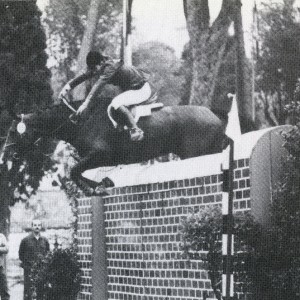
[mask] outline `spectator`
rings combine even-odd
[[[19,259],[21,260],[24,271],[24,300],[32,300],[32,289],[30,280],[30,276],[31,268],[36,260],[40,255],[45,256],[50,249],[49,243],[47,239],[41,235],[42,224],[40,220],[33,220],[32,223],[32,233],[31,233],[21,241],[19,252]],[[37,295],[37,299],[40,299],[38,290],[36,291]]]
[[[8,252],[8,247],[6,238],[1,232],[0,234],[0,292],[1,300],[9,300],[10,298],[10,296],[8,292],[8,288],[6,275],[5,268],[5,254],[9,253]]]

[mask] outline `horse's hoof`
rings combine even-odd
[[[104,187],[108,188],[116,186],[114,184],[114,183],[110,178],[106,177],[102,179],[101,183],[102,183]]]
[[[99,186],[95,188],[94,193],[95,195],[100,196],[106,196],[111,194],[106,190],[106,188],[102,186]]]

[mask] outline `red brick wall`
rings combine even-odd
[[[222,204],[222,173],[208,176],[134,186],[114,188],[111,195],[96,201],[104,201],[104,212],[107,274],[107,291],[108,299],[157,300],[165,299],[172,300],[189,300],[202,298],[205,290],[213,298],[206,270],[204,269],[201,261],[187,261],[182,259],[179,246],[178,226],[182,217],[186,216],[188,212],[198,209],[204,205]],[[98,250],[92,248],[92,221],[91,198],[79,199],[79,221],[78,236],[80,261],[84,272],[81,292],[78,299],[92,299],[92,284],[97,285],[92,278],[92,253]],[[234,206],[235,210],[250,210],[250,197],[249,159],[242,159],[235,162],[235,179]]]

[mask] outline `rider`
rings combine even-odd
[[[77,109],[76,116],[81,117],[86,114],[90,107],[90,103],[94,100],[97,93],[107,84],[112,84],[119,87],[121,89],[121,93],[114,98],[108,108],[108,114],[115,128],[119,126],[112,117],[114,110],[123,119],[130,132],[131,141],[139,141],[143,139],[144,133],[137,125],[131,113],[127,107],[141,103],[151,97],[152,93],[150,85],[147,81],[146,74],[142,71],[132,66],[125,66],[122,61],[114,62],[108,57],[96,51],[90,51],[86,57],[87,71],[83,74],[71,80],[65,85],[60,93],[59,98],[60,100],[68,94],[75,87],[86,80],[94,77],[98,78],[82,105]]]

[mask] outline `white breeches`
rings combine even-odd
[[[115,121],[112,116],[112,109],[113,107],[116,111],[121,105],[127,106],[125,107],[135,105],[146,101],[151,95],[151,88],[148,82],[146,82],[141,89],[137,90],[129,90],[122,93],[115,97],[112,101],[107,110],[108,114],[108,115],[114,126],[115,127],[117,127],[117,123]]]

